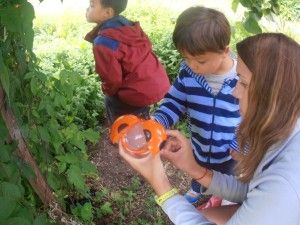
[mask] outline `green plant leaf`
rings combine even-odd
[[[48,142],[50,141],[50,135],[48,131],[47,127],[45,127],[39,126],[38,129],[40,135],[43,141]]]
[[[21,162],[19,166],[20,168],[20,170],[22,174],[26,179],[31,180],[35,178],[36,177],[35,173],[33,169],[29,164],[25,162]]]
[[[10,218],[5,221],[5,225],[31,225],[30,221],[29,221],[26,219],[22,217],[13,217],[15,218]]]
[[[33,224],[31,225],[50,225],[50,223],[49,223],[46,215],[44,214],[37,216],[33,222]]]
[[[231,7],[234,12],[236,12],[239,4],[241,2],[238,0],[232,0],[232,4]]]
[[[10,92],[10,86],[9,71],[4,63],[3,55],[2,54],[1,49],[0,52],[0,79],[1,85],[3,88],[5,92],[8,97],[9,100]]]
[[[0,220],[3,220],[9,218],[9,217],[12,213],[16,207],[17,205],[16,201],[14,201],[10,199],[4,197],[0,197]]]
[[[105,215],[109,215],[113,214],[112,206],[110,202],[105,202],[101,207],[100,209],[101,213],[101,214]]]
[[[69,182],[74,185],[77,189],[81,190],[85,190],[86,188],[85,181],[82,175],[81,171],[79,167],[74,165],[71,165],[69,169],[67,171],[67,177]]]
[[[22,20],[20,16],[21,11],[19,7],[13,6],[9,6],[1,10],[1,23],[5,26],[8,31],[22,33]]]
[[[20,200],[23,196],[22,191],[19,186],[16,185],[11,183],[6,182],[2,182],[0,185],[0,192],[2,196],[8,199],[12,200],[16,200],[16,201]]]
[[[250,13],[246,18],[245,22],[243,24],[246,30],[249,32],[254,34],[261,33],[262,31],[261,27],[260,27],[256,18],[254,14]]]
[[[7,164],[3,164],[2,167],[1,173],[3,173],[8,179],[9,177],[12,182],[13,179],[11,178],[18,178],[19,173],[18,170],[17,165],[13,164],[14,163],[11,163]]]
[[[86,202],[88,203],[85,203],[82,207],[80,211],[81,218],[86,221],[91,221],[93,217],[93,208],[90,202]]]
[[[249,8],[253,5],[253,0],[239,0],[239,1],[244,7]]]
[[[51,188],[55,190],[55,191],[59,189],[61,188],[59,187],[61,187],[59,182],[56,176],[54,175],[56,174],[50,173],[47,175],[47,181]]]
[[[92,174],[97,175],[97,169],[95,165],[89,161],[82,160],[81,163],[82,172],[86,174]]]
[[[99,139],[100,136],[98,132],[96,132],[91,129],[88,129],[84,131],[83,134],[84,138],[88,140],[93,143],[96,143]]]
[[[10,154],[8,153],[10,153],[9,149],[10,151],[11,146],[5,145],[1,145],[0,143],[0,162],[4,162],[2,163],[9,162],[11,159]]]
[[[31,50],[33,46],[33,44],[34,34],[32,26],[32,22],[35,16],[33,6],[27,1],[22,4],[21,5],[20,9],[21,13],[20,15],[22,22],[22,27],[25,35],[24,38],[25,43],[27,47],[27,49]]]
[[[38,91],[39,91],[39,87],[40,83],[36,78],[32,78],[30,82],[31,91],[33,95],[37,95]]]
[[[80,158],[76,155],[72,153],[68,153],[64,155],[60,155],[56,157],[59,161],[71,164],[75,164],[80,162]]]

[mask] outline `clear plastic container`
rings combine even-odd
[[[126,150],[132,154],[136,156],[143,156],[149,154],[148,144],[147,142],[147,138],[142,125],[141,123],[137,123],[129,128],[124,136],[123,142],[122,142]]]

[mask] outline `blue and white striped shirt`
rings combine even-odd
[[[227,161],[231,159],[229,148],[237,149],[237,145],[235,137],[235,132],[236,128],[240,122],[239,106],[238,101],[232,94],[234,88],[238,79],[235,69],[233,78],[225,79],[222,87],[218,94],[214,95],[204,76],[195,73],[184,63],[182,63],[179,75],[168,92],[159,108],[154,114],[154,119],[167,128],[171,128],[185,113],[188,117],[189,121],[189,128],[191,135],[191,140],[194,153],[197,159],[202,162],[215,164],[219,164]]]

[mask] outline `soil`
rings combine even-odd
[[[92,162],[96,165],[100,179],[93,182],[93,186],[98,190],[102,188],[107,188],[110,192],[119,191],[129,186],[133,177],[138,176],[136,172],[131,169],[130,167],[119,155],[117,147],[111,144],[108,137],[108,129],[104,129],[100,142],[94,146],[90,146],[90,155]],[[142,218],[148,221],[156,221],[153,215],[149,214],[149,210],[145,202],[154,194],[148,184],[141,178],[142,182],[140,189],[136,192],[136,196],[134,202],[132,202],[131,209],[125,219],[123,217],[123,224],[129,225],[133,224],[137,224],[136,221]],[[190,187],[190,178],[185,174],[178,170],[168,162],[164,162],[165,168],[173,186],[179,188],[183,193]],[[112,224],[120,224],[115,222],[121,220],[118,217],[124,216],[117,212],[112,215],[100,221],[96,222],[97,225]],[[165,224],[172,224],[162,211],[162,210],[157,207],[157,214],[164,218]]]

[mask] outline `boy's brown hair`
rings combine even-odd
[[[114,11],[115,15],[118,15],[126,9],[127,4],[128,0],[99,0],[102,6],[107,7],[111,7]]]
[[[230,29],[230,25],[224,14],[216,10],[203,7],[197,6],[195,7],[191,7],[182,12],[178,18],[176,22],[175,28],[173,34],[173,41],[177,49],[181,52],[186,51],[193,56],[203,54],[206,52],[223,52],[228,45],[229,45],[231,33]]]

